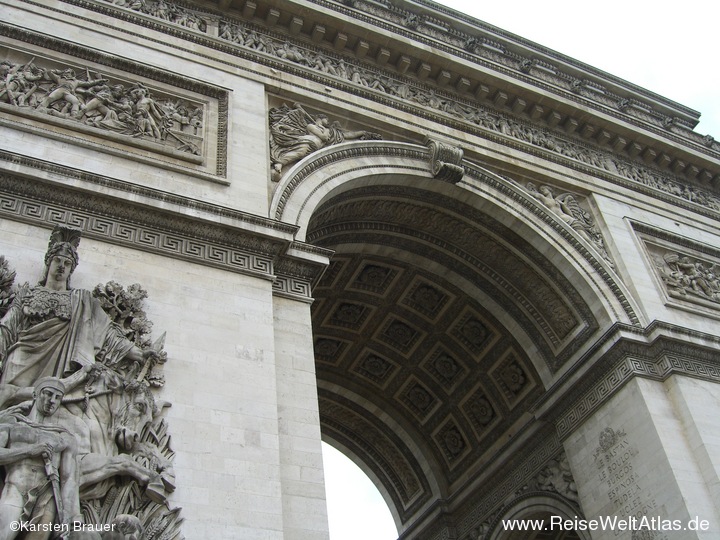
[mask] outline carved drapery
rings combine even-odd
[[[154,390],[164,385],[163,366],[167,360],[163,337],[152,340],[152,326],[142,306],[148,293],[138,284],[125,287],[113,281],[89,291],[66,288],[74,268],[55,274],[58,260],[77,260],[78,230],[56,225],[51,237],[46,258],[46,275],[37,286],[12,286],[13,273],[4,259],[0,265],[0,297],[14,301],[0,304],[3,330],[0,345],[2,364],[2,394],[0,431],[7,434],[2,452],[13,452],[29,444],[28,433],[32,431],[32,439],[44,441],[54,450],[43,453],[44,469],[53,487],[48,497],[31,498],[16,518],[26,520],[42,515],[44,524],[50,515],[54,525],[83,521],[91,532],[110,525],[116,532],[172,540],[182,540],[180,509],[167,506],[167,496],[175,490],[173,456],[167,422],[162,418],[162,409],[170,404],[155,399]],[[41,495],[43,487],[27,472],[40,458],[28,457],[4,459],[6,482],[21,490]],[[53,393],[63,401],[52,408],[42,404]],[[2,491],[0,504],[13,505],[12,491]],[[69,437],[75,440],[74,446],[62,441]],[[88,346],[97,356],[86,357]]]
[[[344,142],[348,140],[378,140],[382,138],[379,134],[361,130],[351,130],[343,129],[336,120],[331,122],[325,114],[310,115],[300,104],[295,104],[291,107],[285,104],[269,110],[270,151],[272,174],[272,181],[279,181],[284,168],[323,148]]]
[[[531,193],[559,218],[566,223],[582,237],[591,244],[608,264],[614,268],[614,264],[606,248],[604,239],[589,212],[581,207],[578,201],[573,194],[567,192],[556,195],[552,187],[543,185],[538,188],[532,183],[528,183],[527,188]]]

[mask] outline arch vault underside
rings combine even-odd
[[[583,539],[589,534],[502,531],[502,519],[644,515],[675,519],[698,516],[720,525],[720,443],[718,439],[720,319],[720,142],[694,131],[700,113],[577,61],[427,0],[59,0],[0,0],[0,70],[0,275],[7,261],[21,284],[40,271],[48,233],[57,224],[82,230],[82,263],[72,286],[91,289],[98,279],[148,289],[152,318],[168,338],[168,385],[157,391],[175,405],[164,413],[174,430],[177,476],[170,503],[182,506],[186,538],[328,539],[328,523],[323,480],[322,439],[342,450],[372,478],[390,507],[402,540]],[[615,539],[615,531],[594,531],[593,539]],[[141,373],[160,385],[149,368]]]
[[[324,439],[346,452],[374,479],[386,497],[400,529],[412,527],[422,514],[466,493],[475,480],[493,470],[495,460],[516,445],[552,434],[533,419],[532,408],[555,378],[570,366],[594,335],[625,307],[622,317],[632,324],[634,316],[612,278],[600,285],[587,274],[608,271],[604,262],[566,227],[511,182],[465,163],[465,176],[459,184],[436,180],[428,171],[426,149],[398,144],[410,153],[398,160],[396,148],[384,157],[380,146],[357,142],[301,162],[285,179],[275,203],[278,216],[302,226],[306,242],[335,252],[329,266],[315,288],[312,317],[321,424]],[[363,169],[361,155],[374,152],[373,168]],[[550,254],[571,253],[560,262],[551,260]],[[605,313],[591,307],[605,302]]]

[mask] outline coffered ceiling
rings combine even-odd
[[[308,242],[336,251],[330,265],[314,292],[316,300],[312,309],[315,354],[320,393],[320,412],[324,436],[354,455],[383,486],[404,521],[435,497],[447,498],[479,472],[530,423],[532,404],[545,392],[536,365],[554,371],[597,325],[567,278],[552,269],[545,256],[500,221],[444,196],[407,187],[369,186],[348,191],[320,206],[308,228]]]

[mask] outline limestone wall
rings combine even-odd
[[[170,507],[182,507],[183,532],[187,538],[283,538],[282,471],[290,465],[281,463],[279,421],[290,422],[279,407],[278,395],[291,402],[296,399],[286,383],[283,392],[277,385],[271,282],[84,239],[80,246],[80,264],[72,279],[72,287],[92,289],[96,284],[113,280],[126,286],[139,282],[148,292],[149,297],[145,302],[148,317],[154,324],[154,336],[167,331],[165,348],[169,358],[164,370],[166,382],[158,397],[173,404],[164,414],[169,422],[178,488],[170,498]],[[35,283],[42,270],[48,231],[2,219],[3,234],[0,249],[17,273],[17,282]],[[316,456],[308,468],[304,468],[319,487],[317,498],[324,503],[322,483],[321,464]],[[319,431],[315,423],[311,438],[319,456]],[[295,366],[291,365],[283,370],[285,379],[293,379]],[[304,367],[299,373],[305,377],[313,377]]]
[[[720,523],[713,495],[717,488],[716,466],[707,457],[712,444],[707,447],[707,424],[701,425],[687,414],[688,406],[697,407],[700,402],[716,410],[716,405],[706,399],[709,383],[691,382],[681,377],[672,378],[663,383],[639,379],[632,380],[566,440],[565,444],[586,520],[614,518],[626,521],[624,525],[605,525],[593,533],[593,538],[629,537],[633,529],[643,527],[655,532],[654,538],[714,538],[718,534]],[[703,389],[693,398],[683,400],[689,386]]]

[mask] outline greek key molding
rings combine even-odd
[[[278,296],[309,303],[313,303],[312,291],[327,266],[333,252],[308,244],[293,243],[291,250],[299,250],[312,257],[314,261],[300,260],[286,256],[280,257],[275,264],[274,271],[276,278],[273,284],[273,293]]]
[[[44,226],[51,224],[66,224],[82,229],[88,237],[165,256],[181,259],[234,272],[252,275],[266,279],[273,279],[273,258],[228,246],[214,245],[177,234],[154,230],[138,225],[118,222],[113,218],[108,218],[45,203],[0,194],[0,214],[9,219]]]
[[[51,224],[62,223],[82,229],[86,236],[110,243],[219,268],[229,271],[251,275],[270,280],[274,279],[274,262],[288,247],[289,241],[281,237],[274,238],[262,237],[238,228],[230,230],[221,228],[208,221],[198,221],[192,218],[164,213],[117,199],[110,199],[95,194],[72,191],[58,186],[5,173],[0,175],[0,215],[9,219],[46,227]]]
[[[50,175],[73,181],[79,181],[95,187],[114,191],[158,202],[164,202],[186,209],[210,214],[219,218],[226,218],[237,222],[246,223],[250,226],[271,230],[273,234],[292,238],[297,231],[297,227],[274,220],[209,203],[176,195],[172,193],[127,182],[38,159],[0,150],[0,163],[7,164],[7,169],[24,170],[31,176],[40,176]],[[214,227],[208,227],[198,224],[194,228],[199,234],[212,235],[212,230],[219,231]],[[150,222],[159,218],[159,214],[142,214],[142,220]],[[234,236],[225,234],[218,237],[225,240]],[[33,188],[26,186],[26,190],[42,189],[38,184]],[[304,246],[303,250],[311,252],[313,246]],[[130,211],[134,219],[141,217]],[[316,248],[320,254],[326,252],[321,248]],[[12,174],[6,178],[12,179]],[[272,253],[278,252],[273,248]]]
[[[644,336],[650,336],[657,332],[661,333],[684,334],[687,339],[707,341],[708,345],[702,347],[689,343],[679,343],[675,340],[665,339],[662,335],[650,344],[631,343],[623,340],[600,362],[596,362],[595,366],[573,390],[568,398],[562,401],[570,405],[559,404],[554,408],[563,411],[553,418],[559,438],[563,441],[588,418],[603,405],[633,377],[642,377],[662,382],[674,374],[699,378],[711,382],[720,383],[720,362],[718,362],[716,350],[720,345],[720,338],[659,323],[653,323],[644,332]],[[709,344],[714,344],[714,348],[708,349]]]
[[[273,283],[273,294],[279,296],[295,300],[299,300],[308,303],[312,303],[313,299],[311,295],[312,290],[311,283],[308,281],[288,276],[284,276],[277,276]]]

